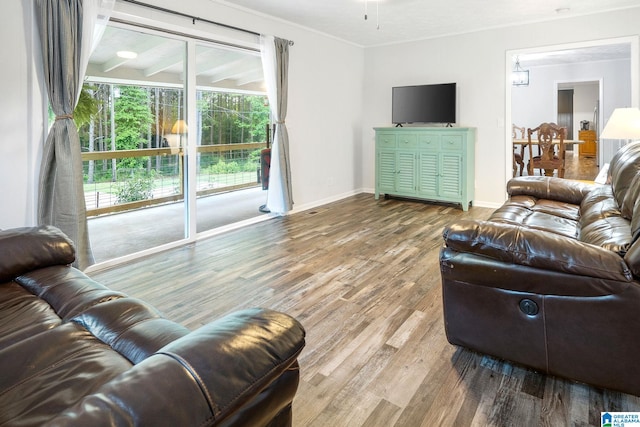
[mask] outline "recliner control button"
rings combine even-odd
[[[538,314],[539,310],[537,303],[530,299],[522,299],[519,304],[520,310],[525,314],[531,316]]]

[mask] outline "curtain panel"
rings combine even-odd
[[[269,185],[267,192],[267,201],[266,206],[269,211],[276,214],[284,214],[292,209],[293,205],[289,153],[289,139],[285,121],[287,113],[288,85],[289,41],[277,37],[262,35],[260,39],[261,43],[261,55],[268,97],[272,114],[276,124],[276,128],[272,146]]]
[[[80,142],[76,126],[73,120],[73,113],[81,92],[84,77],[91,50],[95,46],[113,8],[114,0],[35,0],[35,18],[41,44],[43,77],[50,105],[56,117],[45,142],[40,172],[38,199],[38,224],[53,225],[61,229],[74,242],[76,249],[76,260],[73,265],[82,270],[94,263],[89,240],[83,184],[83,175]]]

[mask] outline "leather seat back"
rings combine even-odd
[[[634,178],[640,173],[640,140],[623,146],[613,157],[610,163],[609,176],[615,199],[621,209],[623,217],[631,220],[635,203],[640,192],[640,182],[635,182]]]

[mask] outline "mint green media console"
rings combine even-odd
[[[468,210],[474,197],[475,135],[475,128],[415,127],[385,127],[375,128],[376,138],[376,165],[375,200],[382,194],[425,200],[460,204],[464,211]]]

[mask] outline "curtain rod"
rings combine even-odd
[[[261,34],[257,32],[234,26],[198,17],[169,9],[158,6],[152,5],[135,0],[122,0],[122,1],[148,8],[172,14],[191,19],[193,24],[195,25],[196,21],[200,21],[218,26],[247,33],[257,36],[261,36]],[[293,41],[289,40],[289,45],[291,46],[295,45]]]

